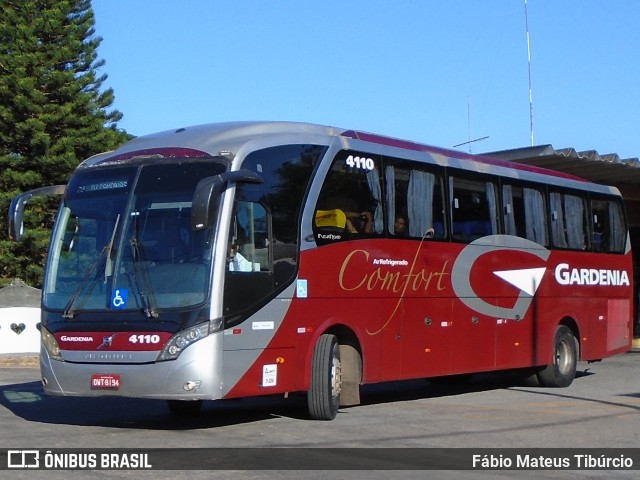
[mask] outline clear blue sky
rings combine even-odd
[[[104,39],[97,53],[107,62],[100,72],[108,74],[106,86],[115,89],[115,107],[125,115],[119,126],[135,136],[195,124],[234,120],[287,120],[311,122],[383,134],[448,148],[471,139],[490,137],[471,144],[472,153],[529,146],[531,142],[527,48],[524,0],[308,0],[93,0],[97,34]],[[534,143],[619,154],[623,159],[640,155],[640,0],[528,0],[529,29],[531,38]]]

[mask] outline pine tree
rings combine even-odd
[[[95,22],[90,0],[0,0],[2,15],[0,24],[0,239],[0,287],[14,278],[20,278],[33,286],[40,286],[50,229],[59,199],[32,199],[25,214],[26,235],[22,243],[14,243],[7,240],[7,214],[10,198],[20,192],[42,186],[66,183],[71,172],[84,159],[96,153],[112,149],[127,140],[128,135],[116,127],[123,114],[111,109],[114,99],[113,90],[101,88],[107,76],[97,74],[105,62],[98,59],[97,51],[102,39],[95,35]]]

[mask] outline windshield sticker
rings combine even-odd
[[[126,306],[128,295],[128,289],[115,289],[112,294],[111,302],[111,306],[115,309],[124,309]]]

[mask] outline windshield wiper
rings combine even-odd
[[[133,251],[132,259],[134,271],[133,279],[143,303],[144,308],[144,312],[148,318],[158,318],[159,315],[155,307],[155,295],[151,283],[143,251],[143,247],[138,239],[134,236],[129,241]],[[142,282],[143,288],[140,287],[139,278]]]
[[[74,310],[72,309],[80,295],[86,288],[90,279],[91,279],[90,286],[93,287],[98,277],[96,273],[103,262],[108,256],[107,252],[109,246],[105,246],[96,260],[95,260],[82,279],[80,283],[73,293],[66,305],[63,314],[63,318],[72,319],[75,314]],[[106,271],[106,264],[105,269]]]
[[[118,213],[111,237],[110,242],[104,246],[100,254],[92,264],[83,277],[80,283],[73,293],[66,305],[63,314],[63,318],[72,319],[75,314],[73,307],[81,294],[85,290],[87,286],[93,287],[98,277],[97,273],[98,269],[101,265],[103,260],[105,261],[104,269],[105,273],[104,279],[105,285],[108,278],[112,273],[112,255],[114,240],[120,217]]]
[[[107,258],[105,268],[105,274],[104,281],[106,284],[108,277],[112,276],[113,270],[113,261],[111,257],[112,253],[115,236],[117,228],[120,218],[120,214],[118,214],[116,220],[114,228],[112,232],[111,238],[109,243],[106,247],[107,251]]]

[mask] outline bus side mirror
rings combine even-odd
[[[19,241],[23,238],[24,228],[23,224],[24,216],[24,209],[28,201],[34,196],[63,195],[66,187],[65,185],[56,185],[52,186],[42,187],[25,192],[13,198],[11,202],[8,215],[9,234],[10,240]]]
[[[240,183],[251,183],[256,184],[263,183],[262,178],[256,173],[249,170],[243,169],[235,171],[228,171],[216,176],[207,177],[199,181],[195,189],[192,201],[191,222],[192,230],[197,231],[203,230],[212,225],[214,213],[217,211],[220,197],[229,182]]]

